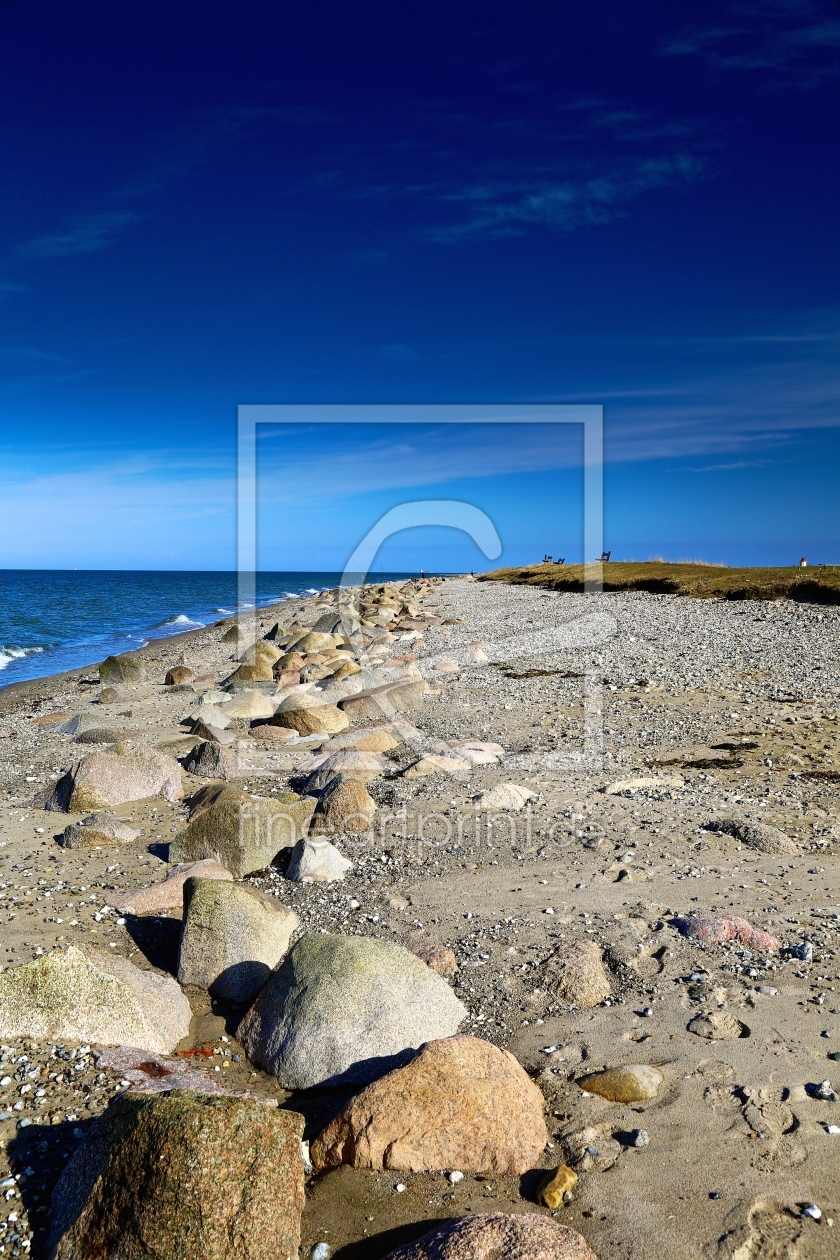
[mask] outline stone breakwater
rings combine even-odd
[[[832,1080],[840,1054],[838,963],[839,613],[786,603],[748,606],[641,595],[580,596],[446,579],[287,602],[244,623],[227,622],[4,695],[0,707],[0,1181],[0,1255],[373,1256],[825,1256],[833,1254],[840,1107]]]

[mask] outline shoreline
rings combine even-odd
[[[391,657],[410,656],[429,688],[407,716],[436,754],[483,740],[503,749],[502,761],[415,776],[412,745],[393,749],[367,788],[378,809],[371,833],[332,836],[353,866],[339,883],[297,883],[272,866],[238,880],[295,911],[302,932],[376,938],[410,950],[446,948],[458,963],[448,982],[468,1011],[458,1032],[510,1051],[543,1096],[550,1141],[538,1167],[574,1166],[579,1182],[555,1219],[580,1231],[598,1256],[633,1254],[639,1260],[695,1260],[735,1228],[746,1238],[759,1203],[778,1203],[779,1225],[799,1222],[797,1203],[813,1203],[837,1217],[832,1107],[812,1087],[832,1074],[840,1005],[840,666],[835,651],[840,609],[708,601],[610,594],[604,599],[452,577],[420,598],[427,627],[408,642],[397,627],[386,635]],[[221,678],[232,670],[235,648],[216,624],[138,648],[150,681],[121,686],[122,698],[98,708],[97,688],[73,686],[90,669],[39,680],[44,708],[8,705],[0,748],[0,914],[7,969],[71,945],[102,950],[170,977],[177,968],[180,910],[145,919],[102,911],[167,873],[166,847],[187,823],[186,803],[154,797],[115,807],[138,838],[93,849],[62,847],[61,832],[77,815],[45,812],[38,804],[68,765],[95,750],[47,721],[49,708],[83,714],[173,755],[194,696],[162,684],[180,654]],[[456,1187],[432,1172],[398,1174],[406,1192],[394,1194],[395,1170],[343,1168],[309,1181],[302,1241],[381,1260],[395,1231],[426,1219],[475,1212],[544,1212],[518,1175],[465,1173]],[[50,1045],[32,1044],[25,1052],[42,1070],[46,1099],[20,1098],[32,1128],[17,1128],[16,1081],[0,1100],[11,1112],[0,1128],[0,1154],[15,1172],[32,1165],[39,1194],[46,1194],[52,1173],[36,1142],[44,1134],[57,1145],[100,1113],[121,1074],[79,1076],[92,1089],[85,1098],[51,1078]],[[192,990],[195,1043],[212,1047],[220,1078],[278,1099],[278,1081],[246,1061],[232,1013]],[[287,791],[311,755],[309,747],[262,742],[247,722],[238,728],[243,790],[263,798]],[[585,1072],[626,1064],[655,1064],[665,1080],[659,1097],[632,1106],[591,1095],[577,1086]],[[610,995],[577,1002],[555,990],[549,959],[574,946],[598,953]],[[739,940],[698,943],[674,927],[678,917],[734,915],[778,939],[779,949],[744,951]],[[787,845],[764,851],[708,824],[733,817],[784,835]],[[586,755],[588,678],[598,679],[602,751]],[[827,1260],[834,1231],[805,1224],[801,1260]],[[532,795],[525,808],[483,808],[477,801],[508,783]],[[283,1106],[321,1117],[335,1095],[316,1089],[310,1097],[282,1095]],[[286,600],[253,612],[268,626],[295,602]],[[296,604],[303,624],[315,621],[317,597]],[[183,771],[185,795],[209,783]],[[650,1137],[642,1149],[625,1140],[636,1129]]]
[[[312,599],[326,591],[335,589],[335,582],[320,587],[286,595],[279,599],[237,612],[226,612],[219,618],[218,611],[205,613],[207,620],[201,625],[193,624],[191,628],[148,637],[141,635],[145,640],[140,646],[132,646],[129,640],[119,641],[119,636],[128,632],[114,630],[111,651],[103,650],[103,644],[94,642],[90,644],[89,658],[86,662],[63,669],[48,668],[32,677],[4,681],[4,675],[8,669],[14,670],[17,658],[12,658],[0,673],[0,698],[12,688],[18,689],[17,694],[26,694],[19,690],[31,684],[42,684],[47,679],[80,675],[96,666],[109,655],[140,652],[148,648],[187,638],[217,625],[220,621],[257,614],[302,600]],[[27,659],[39,658],[52,649],[15,648],[25,653]],[[376,573],[371,579],[375,585],[387,580],[400,583],[408,579],[408,575],[382,577]],[[59,653],[69,651],[84,652],[86,644],[81,643],[53,649]],[[320,575],[314,571],[300,570],[301,577],[312,578]],[[164,620],[151,629],[162,629],[170,623]],[[333,576],[332,571],[325,571],[321,576]],[[133,571],[114,571],[121,573],[130,573]],[[288,571],[283,578],[296,571]],[[161,571],[164,577],[170,571]],[[189,615],[173,613],[172,616]],[[92,570],[96,574],[102,571]]]

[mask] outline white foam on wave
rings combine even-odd
[[[180,614],[175,617],[170,619],[164,623],[165,625],[180,626],[193,626],[199,628],[203,628],[205,624],[199,621],[190,618],[184,614]]]
[[[226,615],[232,615],[235,610],[222,607],[218,607],[213,611]]]
[[[37,654],[43,652],[43,647],[18,648],[6,646],[0,647],[0,670],[4,669],[15,660],[21,659],[27,656]]]

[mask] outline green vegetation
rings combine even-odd
[[[698,563],[640,562],[609,562],[603,565],[603,589],[607,591],[625,590],[688,596],[696,598],[719,598],[735,600],[769,600],[790,599],[804,602],[840,605],[840,566],[828,566],[822,569],[793,567],[779,568],[732,568]],[[478,580],[535,586],[557,591],[580,592],[591,589],[597,566],[568,565],[539,564],[526,567],[502,569],[481,575]],[[590,580],[585,588],[585,577]]]

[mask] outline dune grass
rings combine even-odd
[[[833,605],[840,605],[840,566],[828,566],[823,569],[791,567],[777,568],[735,568],[691,562],[672,563],[658,560],[643,562],[611,562],[603,565],[603,590],[608,591],[644,591],[652,593],[736,600],[771,600],[790,599],[802,602]],[[501,569],[480,575],[479,580],[535,586],[557,591],[580,592],[590,588],[595,567],[591,565],[586,573],[583,565],[539,564],[525,567]],[[585,587],[585,578],[590,579],[590,585]]]

